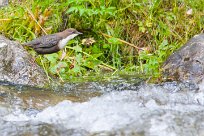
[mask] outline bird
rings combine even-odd
[[[77,31],[77,30],[73,28],[69,28],[65,30],[64,31],[52,34],[39,37],[33,40],[23,44],[24,46],[28,46],[32,48],[39,54],[50,54],[55,53],[63,49],[69,41],[70,40],[79,35],[83,33]]]

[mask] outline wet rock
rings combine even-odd
[[[47,79],[45,74],[43,70],[36,64],[31,60],[33,60],[32,58],[24,49],[19,43],[12,41],[9,40],[2,36],[0,36],[0,81],[4,81],[9,82],[13,84],[18,84],[36,86],[43,87],[46,83]]]
[[[162,68],[164,77],[172,80],[181,81],[185,81],[195,83],[202,84],[204,77],[204,34],[200,34],[195,36],[191,39],[183,46],[177,51],[174,53],[167,59]]]

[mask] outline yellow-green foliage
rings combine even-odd
[[[40,65],[40,61],[43,62],[45,70],[52,75],[57,75],[64,79],[68,79],[71,76],[88,75],[90,70],[96,73],[106,70],[111,71],[120,70],[126,72],[144,73],[145,74],[155,76],[159,76],[159,70],[161,65],[170,54],[185,43],[189,38],[196,34],[201,33],[204,25],[203,9],[204,0],[124,0],[48,0],[42,1],[38,0],[26,1],[16,2],[10,3],[10,6],[0,9],[0,32],[10,38],[23,42],[28,41],[39,36],[60,31],[69,27],[73,27],[84,33],[83,37],[77,38],[71,41],[66,49],[66,54],[61,52],[45,56],[41,59],[37,57],[36,60]],[[91,37],[93,42],[89,44],[82,44],[82,39]],[[140,50],[129,45],[131,44],[140,48]],[[102,34],[108,34],[108,37]]]

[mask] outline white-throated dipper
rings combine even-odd
[[[70,40],[77,36],[78,35],[83,33],[77,31],[76,29],[70,28],[61,32],[53,34],[43,36],[35,39],[29,42],[22,44],[33,48],[38,54],[49,54],[57,52],[64,48],[68,42]]]

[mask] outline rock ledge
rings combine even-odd
[[[0,35],[0,81],[9,82],[13,84],[18,84],[34,86],[43,87],[47,82],[47,78],[44,72],[38,65],[33,62],[32,61],[32,57],[28,53],[22,46],[21,44],[17,42],[11,41],[3,36]]]

